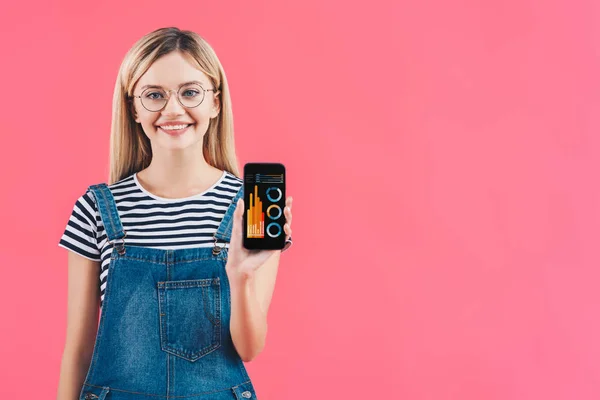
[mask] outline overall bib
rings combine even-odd
[[[236,400],[257,399],[254,388],[243,363],[233,344],[229,328],[231,311],[229,282],[225,269],[228,249],[217,245],[217,241],[230,242],[236,201],[243,195],[243,187],[239,189],[214,235],[215,245],[211,248],[203,247],[167,250],[125,244],[126,233],[123,228],[112,193],[106,183],[91,186],[109,241],[113,244],[103,305],[90,366],[80,394],[79,400],[159,400],[163,399]]]

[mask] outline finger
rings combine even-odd
[[[237,202],[235,211],[232,217],[233,218],[232,237],[232,242],[237,243],[240,237],[241,232],[241,228],[240,223],[243,216],[243,210],[244,206],[243,201],[240,197]]]
[[[287,207],[284,209],[285,219],[286,217],[286,222],[291,225],[292,217],[291,208]]]
[[[244,212],[244,203],[243,199],[239,198],[241,199],[238,199],[235,216],[236,214],[235,222],[238,223],[238,228],[241,229],[241,227],[239,224],[242,220]]]
[[[284,227],[284,229],[286,233],[286,240],[290,238],[292,233],[291,226],[290,228],[289,224],[285,224]]]

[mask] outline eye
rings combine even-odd
[[[188,89],[183,92],[183,94],[184,96],[189,97],[193,97],[199,95],[199,91],[191,89]],[[191,95],[186,96],[186,93],[194,93]]]
[[[162,97],[164,95],[160,92],[150,92],[146,94],[145,97],[151,99],[157,99],[157,97],[152,97],[153,95],[157,95]]]

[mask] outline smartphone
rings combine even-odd
[[[286,222],[284,211],[286,200],[286,176],[284,164],[279,163],[245,163],[244,168],[244,187],[243,244],[246,249],[266,250],[284,249],[286,234],[283,227]]]

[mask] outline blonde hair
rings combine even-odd
[[[172,27],[158,29],[144,36],[135,43],[125,56],[121,64],[116,81],[113,98],[110,143],[110,161],[109,184],[117,182],[147,167],[150,163],[152,156],[150,141],[143,131],[141,125],[135,122],[132,98],[133,88],[140,78],[157,59],[174,51],[178,51],[195,62],[200,70],[207,75],[220,97],[220,111],[218,116],[211,120],[203,141],[203,154],[208,164],[216,168],[227,171],[240,178],[235,151],[232,109],[227,80],[222,66],[212,47],[197,33]]]

